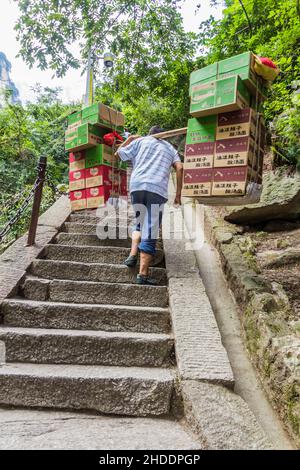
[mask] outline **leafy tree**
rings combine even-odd
[[[36,166],[40,154],[48,155],[48,174],[49,178],[55,186],[67,180],[68,168],[67,156],[64,150],[64,126],[65,118],[74,107],[62,104],[59,95],[60,90],[47,88],[43,89],[38,85],[34,88],[36,99],[34,103],[27,103],[24,107],[20,104],[11,104],[7,93],[5,105],[0,110],[0,184],[2,189],[0,199],[1,210],[0,215],[0,229],[14,215],[30,191],[37,175]],[[0,247],[0,251],[6,247],[27,228],[30,216],[30,206],[26,211],[23,218],[13,229]],[[45,185],[41,210],[43,211],[52,204],[55,198],[52,190]]]
[[[182,19],[177,7],[181,4],[183,0],[125,0],[47,0],[18,0],[21,15],[17,24],[16,28],[21,45],[20,56],[31,66],[36,63],[41,69],[51,68],[58,76],[63,76],[69,67],[80,68],[80,61],[71,51],[71,46],[75,43],[80,43],[81,58],[86,59],[90,46],[95,59],[108,48],[117,57],[117,68],[124,73],[130,71],[136,80],[142,79],[155,80],[161,73],[161,69],[166,71],[170,62],[176,59],[186,58],[189,52],[193,53],[191,42],[195,39],[193,35],[185,33],[182,24]],[[187,36],[191,41],[186,41]]]
[[[276,62],[281,70],[281,75],[273,85],[271,95],[265,107],[266,119],[272,119],[274,115],[283,111],[287,104],[291,105],[291,94],[287,86],[299,77],[300,69],[300,17],[299,0],[248,0],[243,2],[250,22],[250,26],[247,18],[243,11],[239,0],[214,1],[214,3],[224,4],[223,18],[218,21],[211,17],[200,25],[200,38],[202,49],[207,48],[207,62],[211,63],[236,54],[251,50],[259,55],[269,57]]]
[[[211,17],[206,21],[201,23],[200,30],[200,40],[202,54],[206,54],[208,64],[227,57],[250,50],[259,55],[270,57],[279,66],[281,73],[272,86],[264,106],[264,113],[268,122],[278,118],[278,122],[284,123],[287,119],[279,119],[279,116],[288,114],[293,122],[299,120],[299,107],[295,107],[294,96],[292,90],[292,83],[300,77],[300,0],[294,0],[235,0],[229,0],[221,1],[215,0],[213,4],[221,4],[225,7],[222,19],[218,21]],[[293,143],[292,147],[282,148],[282,144],[278,143],[282,152],[282,162],[289,162],[294,164],[300,151],[300,141],[298,137],[298,141]],[[246,16],[240,4],[243,4],[248,16]],[[283,127],[279,132],[283,134]]]

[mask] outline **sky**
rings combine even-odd
[[[62,97],[65,102],[77,101],[81,99],[85,89],[85,79],[81,74],[80,70],[73,70],[68,72],[63,79],[53,78],[53,71],[42,71],[37,68],[30,69],[21,59],[16,57],[18,53],[19,47],[14,29],[18,16],[18,7],[16,2],[12,0],[1,0],[0,33],[0,51],[5,53],[12,65],[11,78],[19,90],[22,102],[29,100],[33,100],[33,94],[30,88],[39,82],[43,87],[48,86],[53,87],[60,86],[63,90]],[[221,9],[210,7],[210,0],[186,0],[183,5],[182,12],[184,22],[184,26],[187,31],[197,32],[200,22],[206,19],[212,14],[218,19],[221,15]],[[196,6],[202,4],[196,15]]]

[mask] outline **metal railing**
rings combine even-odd
[[[38,163],[37,170],[37,177],[29,193],[13,216],[2,229],[0,232],[0,244],[15,225],[16,223],[20,221],[25,211],[31,202],[33,201],[30,221],[26,246],[31,246],[35,244],[36,233],[37,229],[39,214],[42,200],[43,188],[45,183],[51,188],[54,193],[60,196],[67,193],[59,191],[51,181],[47,173],[47,156],[41,156]],[[10,207],[22,200],[25,192],[24,191],[11,201]]]

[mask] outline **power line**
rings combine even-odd
[[[242,0],[239,0],[239,2],[244,12],[248,22],[249,28],[249,29],[252,37],[252,25],[246,9],[244,5]]]

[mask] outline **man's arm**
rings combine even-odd
[[[174,204],[179,205],[181,204],[181,196],[183,181],[183,163],[176,161],[173,166],[175,168],[176,174],[176,196],[174,202]]]
[[[130,143],[139,138],[141,137],[138,135],[132,135],[130,136],[119,146],[117,151],[115,153],[116,156],[119,156],[118,153],[121,148],[124,147],[128,146]]]

